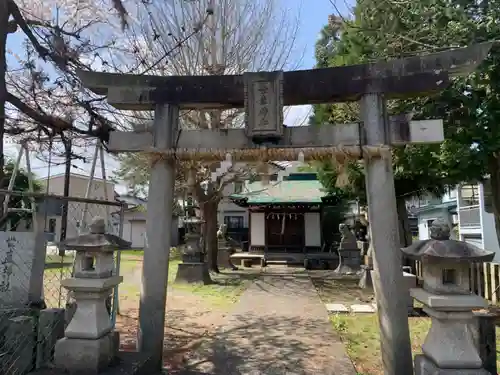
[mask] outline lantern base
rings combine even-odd
[[[118,353],[119,343],[119,336],[118,332],[112,332],[96,340],[64,338],[58,340],[55,347],[54,360],[55,367],[73,374],[95,375],[105,371],[108,367],[112,365]]]
[[[446,369],[438,368],[427,356],[420,354],[415,356],[415,375],[490,375],[490,373],[484,369],[479,368],[473,369]]]
[[[361,268],[361,254],[359,249],[343,249],[339,251],[339,255],[340,259],[339,260],[340,264],[334,271],[335,274],[346,275],[357,275],[361,276],[362,271]]]
[[[366,265],[362,265],[361,267],[362,271],[362,275],[358,285],[361,289],[373,289],[373,283],[371,273],[373,269],[372,267]]]
[[[206,285],[212,283],[209,272],[207,263],[201,262],[185,262],[179,264],[177,273],[175,283],[201,283]]]

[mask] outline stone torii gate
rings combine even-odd
[[[144,76],[80,71],[79,75],[84,85],[97,94],[106,95],[109,103],[120,110],[155,110],[154,125],[141,131],[126,132],[114,131],[110,133],[109,150],[116,152],[149,152],[154,159],[150,177],[149,200],[155,203],[148,206],[147,234],[149,245],[144,255],[143,274],[139,324],[139,349],[150,356],[150,372],[160,371],[162,362],[163,334],[170,239],[170,230],[157,230],[171,227],[173,193],[175,177],[175,160],[223,161],[229,152],[234,161],[296,160],[300,152],[305,159],[344,158],[364,158],[376,277],[374,281],[379,315],[383,362],[386,375],[411,374],[412,359],[400,256],[396,204],[390,147],[407,143],[429,143],[443,141],[443,128],[441,120],[411,121],[405,116],[386,117],[385,99],[426,95],[444,89],[454,76],[469,74],[487,55],[493,43],[485,43],[427,55],[360,65],[287,72],[267,72],[217,76]],[[330,126],[283,127],[282,105],[292,105],[360,101],[362,123]],[[246,106],[246,128],[221,130],[179,130],[179,109],[219,109],[240,108]]]

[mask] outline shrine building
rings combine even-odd
[[[322,186],[315,173],[292,173],[281,181],[269,181],[268,185],[259,181],[248,184],[246,193],[232,194],[229,198],[237,205],[248,209],[249,215],[249,252],[270,255],[291,255],[299,261],[308,253],[317,253],[322,251],[322,227],[321,223],[322,211],[328,200]]]

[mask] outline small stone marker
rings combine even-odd
[[[36,368],[42,368],[48,365],[53,359],[53,350],[58,340],[64,337],[65,323],[65,313],[64,309],[58,308],[53,308],[51,309],[45,309],[40,311],[38,322],[38,330],[36,362]]]
[[[34,357],[36,342],[34,327],[35,327],[35,320],[33,316],[27,316],[23,315],[14,317],[8,320],[8,325],[3,337],[5,344],[1,351],[7,353],[7,359],[0,361],[0,374],[25,374],[32,370],[35,364]]]
[[[46,242],[42,233],[24,232],[0,232],[0,305],[2,308],[9,307],[22,307],[32,303],[37,303],[42,300],[43,282],[44,267],[45,267]]]

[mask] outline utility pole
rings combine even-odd
[[[69,197],[71,166],[72,142],[70,138],[63,139],[63,143],[65,148],[65,173],[64,184],[63,197]],[[63,202],[61,221],[61,225],[60,240],[61,242],[66,239],[68,220],[68,209],[69,203],[66,198]],[[64,256],[65,252],[64,248],[59,248],[59,256]]]

